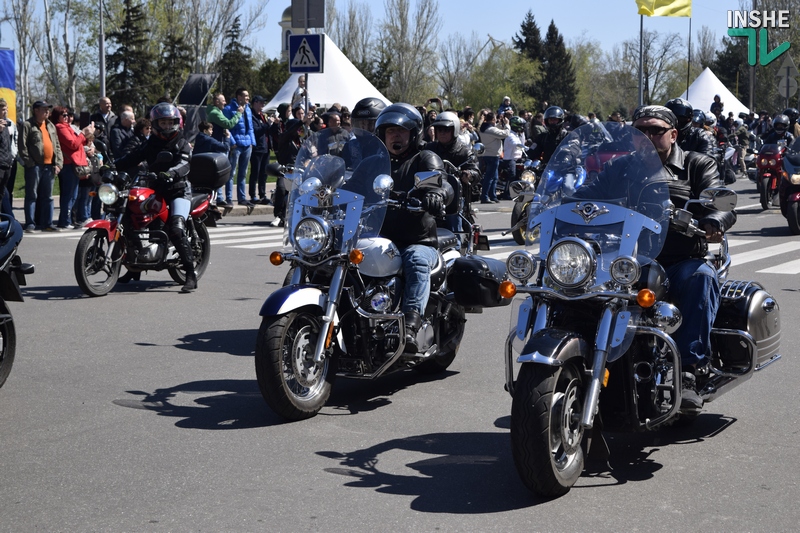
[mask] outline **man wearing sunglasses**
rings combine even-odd
[[[681,412],[694,414],[701,410],[703,403],[695,388],[695,376],[697,372],[707,372],[710,355],[710,331],[719,306],[720,290],[715,269],[705,260],[709,243],[721,243],[724,234],[736,221],[735,212],[722,212],[692,204],[689,209],[706,235],[688,237],[670,228],[663,248],[656,260],[665,268],[670,282],[669,299],[682,313],[683,323],[673,336],[682,355],[683,379],[684,388],[681,405]],[[671,203],[682,209],[689,199],[697,199],[704,189],[719,185],[719,173],[714,159],[701,153],[682,150],[678,145],[678,119],[668,107],[654,105],[638,107],[633,115],[633,127],[642,132],[653,144],[663,165],[664,175],[668,182]],[[619,173],[636,160],[634,156],[618,158],[607,164],[604,170],[593,183],[578,190],[574,196],[589,198],[601,191],[613,189]]]

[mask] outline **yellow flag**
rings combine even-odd
[[[691,0],[636,0],[638,8],[638,14],[642,15],[651,16],[682,17],[691,17]]]

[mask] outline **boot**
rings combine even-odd
[[[404,353],[418,353],[418,347],[416,335],[421,325],[421,318],[418,312],[412,310],[404,313],[405,317],[405,341],[406,339]]]
[[[181,292],[186,293],[194,291],[197,287],[197,278],[193,269],[190,275],[187,271],[186,281],[184,285],[181,290]]]
[[[699,395],[696,389],[696,376],[691,372],[682,372],[682,391],[680,412],[684,414],[696,414],[701,411],[704,403],[702,399]]]
[[[135,271],[127,270],[127,272],[122,276],[118,278],[117,283],[127,284],[131,281],[139,281],[141,273],[139,271]]]
[[[197,279],[194,267],[193,255],[188,238],[185,231],[182,231],[180,236],[173,239],[173,244],[183,264],[186,275],[186,282],[180,291],[185,293],[194,291],[197,287]]]

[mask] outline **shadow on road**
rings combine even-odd
[[[71,300],[91,297],[85,294],[77,285],[71,286],[40,286],[32,285],[21,287],[21,291],[24,297],[36,300]],[[126,284],[118,284],[113,288],[109,294],[120,293],[162,292],[176,292],[181,288],[174,281],[168,280],[158,280],[156,281],[142,281],[125,285]],[[29,284],[32,278],[28,278]]]
[[[767,237],[791,236],[791,232],[786,224],[768,227],[764,227],[751,230],[729,230],[727,233],[729,237],[748,237],[752,236]],[[737,213],[741,214],[741,212],[737,209]]]
[[[226,353],[237,356],[253,356],[257,337],[257,329],[243,329],[241,330],[221,330],[190,334],[179,338],[177,348],[191,351],[213,353]]]
[[[178,428],[216,430],[244,429],[271,426],[284,422],[265,405],[255,380],[228,380],[194,381],[164,389],[158,389],[151,393],[133,390],[125,392],[137,398],[112,400],[115,405],[131,408],[151,411],[161,416],[175,417],[180,419],[175,424]]]

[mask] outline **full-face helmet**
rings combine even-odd
[[[790,123],[789,117],[784,114],[779,114],[774,117],[772,122],[772,126],[775,131],[782,133],[788,130]]]
[[[405,103],[395,103],[383,109],[378,116],[375,126],[377,136],[385,143],[385,132],[386,128],[395,126],[404,128],[410,132],[410,141],[409,146],[418,146],[423,128],[423,120],[421,114],[412,105]]]
[[[351,113],[351,119],[353,127],[363,129],[367,131],[374,132],[376,120],[380,113],[387,105],[381,99],[374,97],[367,97],[357,102],[354,107]]]
[[[665,106],[674,113],[678,121],[678,129],[681,133],[687,131],[691,126],[694,111],[690,102],[682,98],[675,98],[666,102]]]
[[[523,132],[525,128],[526,122],[522,117],[516,116],[512,116],[509,122],[510,127],[512,131],[519,133],[519,132]]]
[[[181,115],[177,107],[167,102],[162,102],[153,107],[150,112],[150,120],[153,133],[164,140],[168,140],[172,138],[177,134],[181,127]],[[171,124],[163,129],[158,121],[164,119],[171,119]]]
[[[546,109],[543,117],[545,126],[553,133],[558,133],[563,128],[565,116],[565,113],[563,109],[557,106],[551,106]],[[557,119],[557,122],[550,123],[549,119]]]

